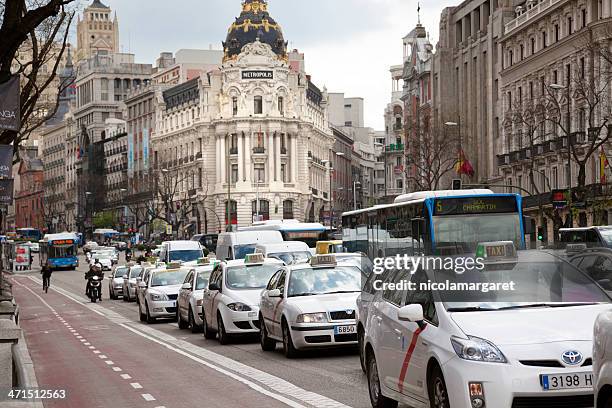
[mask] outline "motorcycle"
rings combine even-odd
[[[101,289],[102,279],[98,276],[96,275],[89,278],[89,297],[91,301],[91,302],[96,303],[96,301],[100,298],[101,294]]]

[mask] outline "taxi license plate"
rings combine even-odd
[[[540,380],[542,388],[546,391],[550,390],[569,389],[593,388],[593,374],[590,372],[583,372],[581,373],[553,374],[546,374],[540,375]]]
[[[356,325],[346,325],[344,326],[335,326],[334,329],[334,334],[349,334],[356,333]]]

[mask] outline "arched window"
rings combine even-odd
[[[283,200],[283,219],[292,219],[294,218],[293,205],[293,201],[289,200],[285,200],[284,202]]]
[[[255,216],[259,216],[258,220],[262,220],[264,221],[270,219],[269,215],[269,201],[260,199],[261,200],[256,200],[252,202],[252,212],[253,220],[256,220]],[[257,205],[260,205],[258,210]]]

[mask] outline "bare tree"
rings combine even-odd
[[[56,78],[62,57],[68,45],[67,41],[71,24],[75,13],[74,9],[67,6],[76,0],[0,0],[0,83],[8,81],[12,75],[19,75],[21,82],[21,100],[20,104],[22,128],[19,132],[5,130],[0,132],[0,144],[14,143],[15,148],[33,131],[54,115],[57,109],[58,101],[46,101],[41,105],[39,101],[49,87],[57,84]],[[71,84],[58,84],[60,92]]]
[[[405,161],[407,166],[404,170],[407,183],[413,185],[416,191],[425,191],[438,190],[442,182],[446,181],[448,175],[454,171],[458,161],[458,151],[459,139],[453,135],[440,134],[436,129],[429,126],[430,121],[428,116],[422,126],[416,128],[416,136],[408,140],[408,149],[406,154]]]

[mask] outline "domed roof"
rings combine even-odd
[[[260,42],[270,45],[279,58],[287,59],[287,44],[284,39],[281,28],[272,17],[268,14],[268,3],[264,0],[245,0],[242,4],[243,9],[239,17],[237,17],[235,22],[230,26],[226,40],[223,44],[224,52],[224,62],[234,58],[238,55],[246,44],[252,43],[259,39]]]

